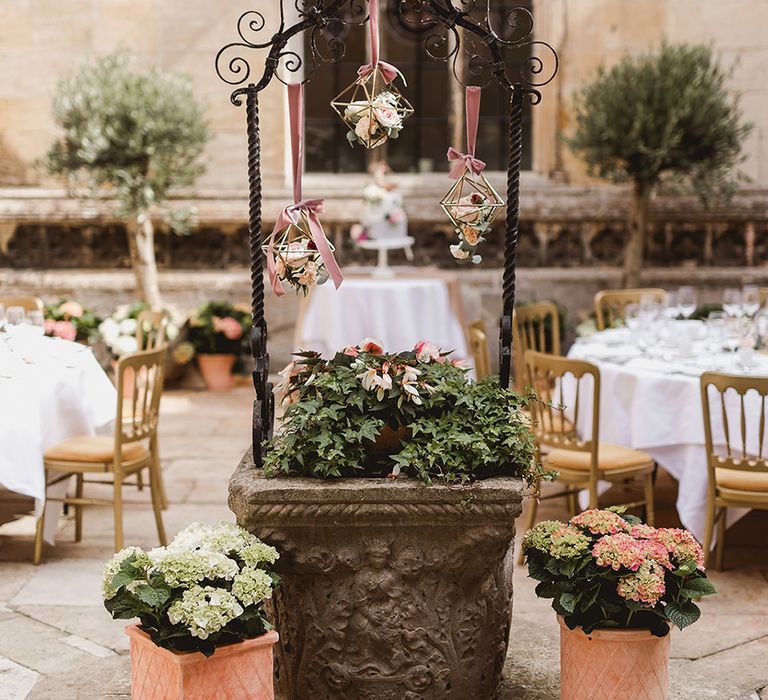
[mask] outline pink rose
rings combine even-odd
[[[414,347],[417,356],[417,360],[421,362],[437,361],[441,361],[440,349],[433,343],[429,341],[421,340]]]
[[[235,319],[231,317],[223,317],[225,318],[214,317],[213,320],[215,332],[222,333],[227,339],[232,341],[239,340],[242,336],[242,328],[240,323]]]
[[[60,304],[58,311],[66,316],[76,318],[81,318],[84,312],[83,306],[76,302],[72,301],[68,301]]]
[[[381,355],[384,351],[381,342],[375,339],[369,338],[365,338],[361,344],[361,348],[362,352],[364,352],[376,355]]]
[[[57,322],[52,319],[45,319],[44,324],[44,331],[45,335],[49,336],[53,336],[55,328]]]
[[[378,106],[373,108],[373,113],[376,120],[384,129],[399,127],[401,123],[400,117],[395,109],[387,106]]]
[[[56,321],[53,330],[53,336],[66,340],[73,341],[76,339],[77,331],[74,325],[68,321]]]

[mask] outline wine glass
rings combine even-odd
[[[754,316],[760,308],[760,297],[759,288],[754,285],[745,285],[742,289],[742,306],[744,313],[750,316]]]
[[[627,304],[624,310],[624,321],[627,328],[631,331],[637,331],[641,325],[641,308],[640,304],[630,303],[632,304]]]
[[[723,297],[723,308],[726,314],[731,317],[736,317],[741,315],[742,309],[742,294],[740,290],[735,288],[726,288]]]
[[[23,324],[25,320],[25,309],[21,306],[12,306],[7,308],[6,312],[7,324],[10,326],[17,326]]]
[[[721,352],[724,346],[726,337],[726,315],[724,312],[716,311],[710,313],[707,318],[705,326],[709,340],[710,346],[712,352]]]
[[[696,292],[694,288],[690,286],[682,286],[678,289],[677,296],[677,301],[680,312],[685,318],[689,318],[696,310],[697,306],[697,301]]]
[[[44,330],[45,322],[43,311],[35,309],[30,311],[27,315],[26,322],[37,330],[38,328],[40,335],[44,334]]]
[[[663,314],[668,319],[676,319],[680,312],[678,305],[676,292],[667,292],[665,296]]]
[[[740,344],[742,336],[742,318],[730,316],[725,319],[725,327],[726,329],[724,346],[731,352],[736,352]]]
[[[756,314],[755,319],[755,325],[758,336],[759,342],[762,348],[768,348],[768,310],[764,310]]]

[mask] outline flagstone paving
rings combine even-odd
[[[0,492],[0,555],[0,700],[67,700],[71,698],[130,698],[130,669],[124,623],[111,620],[101,604],[99,585],[101,567],[112,551],[111,510],[91,507],[85,513],[83,542],[73,543],[73,523],[63,518],[56,548],[46,547],[42,567],[31,565],[33,520],[13,515],[28,513],[32,503],[9,493]],[[710,573],[720,595],[702,601],[702,620],[686,632],[672,634],[671,698],[768,700],[768,546],[763,535],[768,529],[768,513],[752,513],[728,532],[727,571]],[[244,387],[224,395],[190,391],[168,391],[163,400],[160,445],[170,506],[164,515],[169,536],[194,520],[215,521],[232,518],[226,504],[228,478],[249,441],[251,391]],[[502,700],[551,700],[558,697],[558,626],[547,601],[536,599],[533,585],[522,568],[515,572],[515,609]],[[147,492],[132,492],[127,497],[125,524],[126,542],[151,548],[157,544]],[[676,486],[672,478],[662,475],[657,486],[659,525],[676,525],[674,505]],[[541,517],[566,518],[561,502],[547,500],[540,510]]]

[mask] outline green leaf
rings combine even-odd
[[[681,630],[697,621],[701,614],[699,608],[692,601],[686,601],[679,603],[673,601],[667,604],[665,608],[666,618]]]
[[[702,577],[691,579],[685,582],[683,587],[680,591],[680,595],[687,598],[694,598],[716,594],[717,592],[712,583],[706,578],[702,576]]]
[[[574,613],[578,602],[582,594],[562,593],[559,599],[560,606],[569,613]]]

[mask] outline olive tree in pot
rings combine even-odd
[[[600,69],[596,78],[582,89],[576,99],[575,129],[566,140],[576,154],[583,158],[590,174],[620,183],[629,182],[633,186],[629,215],[629,237],[624,256],[624,285],[632,288],[639,285],[647,234],[649,206],[654,191],[660,186],[667,186],[672,191],[694,191],[705,206],[731,195],[738,180],[732,171],[742,160],[741,147],[752,126],[744,123],[738,101],[728,90],[729,72],[721,67],[709,46],[664,43],[657,51],[637,56],[628,56],[609,69]]]
[[[338,699],[342,698],[443,700],[496,697],[509,636],[512,594],[513,539],[525,483],[538,476],[531,433],[522,410],[528,399],[501,387],[496,379],[473,384],[462,369],[430,343],[420,343],[413,351],[386,355],[378,342],[368,340],[326,361],[313,352],[303,353],[281,373],[286,408],[282,423],[266,452],[263,473],[256,471],[248,454],[230,481],[230,504],[240,524],[280,549],[281,588],[274,600],[275,623],[283,641],[276,660],[278,688],[286,698]]]
[[[700,611],[694,600],[716,592],[705,575],[703,550],[687,530],[649,527],[633,516],[625,515],[623,508],[583,511],[568,522],[543,521],[526,534],[523,544],[530,576],[539,581],[535,591],[539,597],[550,598],[561,628],[561,699],[566,700],[599,700],[613,698],[647,698],[651,700],[666,700],[668,693],[669,635],[672,624],[682,629],[698,620]]]
[[[135,277],[137,297],[155,309],[162,308],[155,255],[153,217],[162,217],[178,232],[189,227],[189,211],[173,210],[165,206],[173,189],[190,186],[205,169],[199,161],[209,137],[202,105],[194,97],[190,80],[182,76],[164,73],[156,68],[140,72],[133,57],[121,51],[83,64],[76,72],[58,83],[53,104],[53,116],[63,134],[51,147],[43,162],[49,173],[66,176],[71,193],[77,195],[92,194],[94,202],[107,197],[118,201],[117,216],[125,222],[131,263]]]

